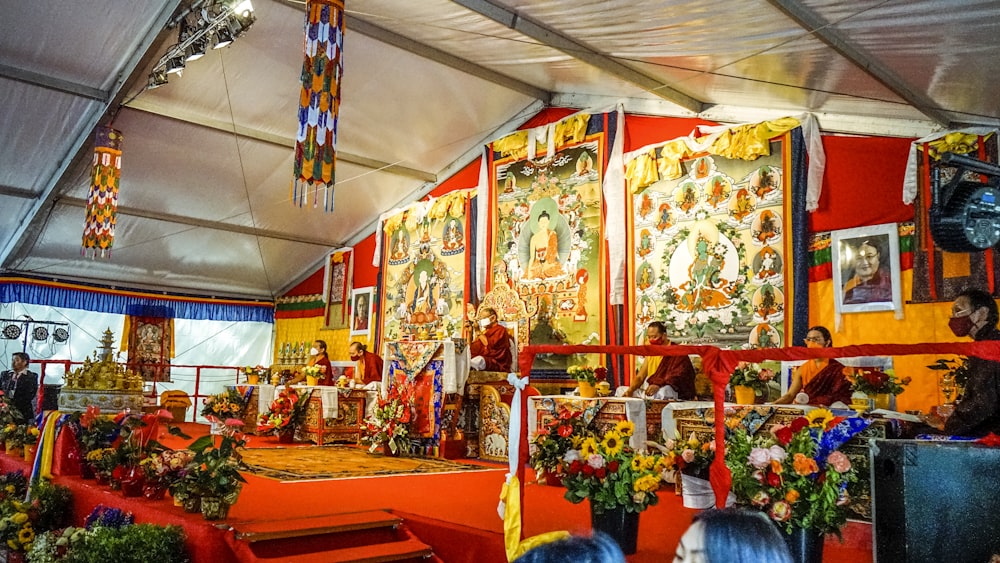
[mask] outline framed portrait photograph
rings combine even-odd
[[[358,335],[369,336],[371,331],[371,317],[373,306],[372,302],[374,295],[374,287],[370,286],[363,288],[355,288],[352,293],[350,334],[353,336]]]
[[[893,223],[880,225],[840,230],[831,232],[832,268],[836,314],[879,311],[896,311],[898,317],[902,311],[898,232],[898,226]]]

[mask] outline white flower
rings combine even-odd
[[[787,453],[782,447],[777,445],[774,445],[769,448],[770,459],[775,461],[782,462],[786,459]]]
[[[587,459],[587,464],[595,469],[599,469],[605,466],[605,460],[603,456],[599,454],[590,454]]]
[[[578,450],[571,449],[566,452],[563,457],[563,461],[568,464],[569,463],[580,460],[580,454]]]

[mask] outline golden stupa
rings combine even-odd
[[[90,406],[95,406],[106,412],[115,412],[127,409],[141,411],[143,404],[143,379],[116,362],[112,350],[114,335],[110,328],[105,331],[101,342],[102,346],[92,356],[85,359],[82,366],[66,374],[65,381],[59,396],[59,411],[84,411]]]

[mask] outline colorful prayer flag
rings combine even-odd
[[[99,251],[102,258],[109,257],[114,239],[121,165],[121,144],[123,138],[121,132],[108,127],[97,127],[91,186],[87,201],[84,231],[82,241],[82,251],[85,255],[89,248],[95,257]]]

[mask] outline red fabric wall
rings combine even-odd
[[[846,136],[824,136],[823,140],[827,161],[823,190],[818,210],[809,217],[811,233],[868,225],[913,220],[914,206],[902,204],[902,184],[908,150],[912,139]],[[696,118],[675,118],[634,115],[626,115],[624,151],[628,152],[652,144],[688,135],[699,125],[715,125],[715,123]],[[375,243],[373,234],[355,246],[354,287],[376,286],[379,269],[371,265]],[[477,186],[481,159],[477,159],[432,190],[429,195],[437,197],[457,189],[464,189]],[[576,112],[568,108],[546,108],[519,127],[525,129],[551,122]],[[322,293],[323,272],[322,268],[286,295]]]

